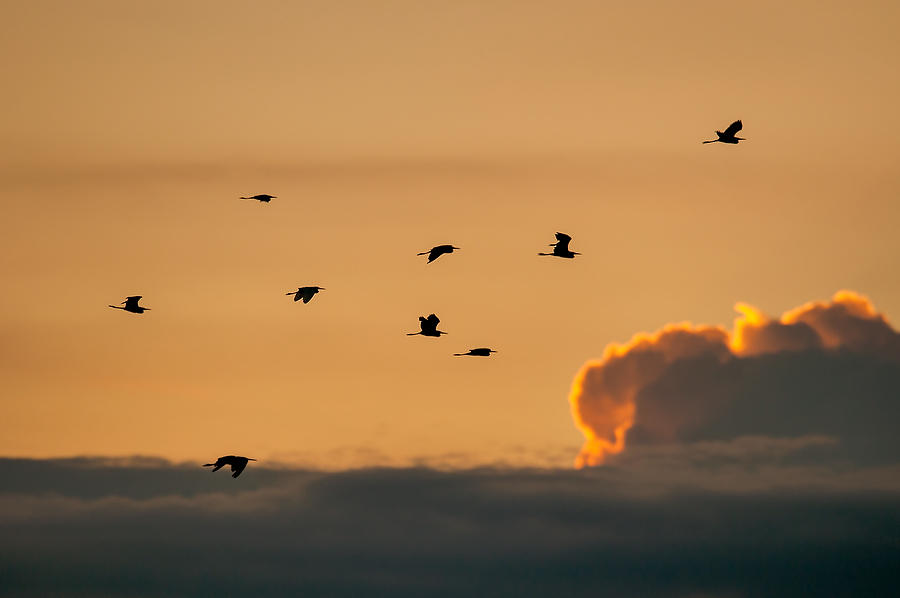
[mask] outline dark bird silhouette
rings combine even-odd
[[[250,200],[256,200],[263,203],[267,203],[277,197],[272,195],[264,194],[258,194],[258,195],[247,197],[242,197],[239,199]]]
[[[427,263],[431,263],[439,257],[444,254],[451,253],[455,250],[461,249],[448,244],[449,245],[440,245],[434,247],[428,251],[417,253],[418,256],[428,255],[428,259]]]
[[[213,467],[212,472],[217,471],[226,465],[230,465],[233,478],[237,478],[246,467],[249,461],[256,461],[256,460],[240,456],[228,455],[218,458],[215,463],[208,463],[203,465],[203,467]]]
[[[141,314],[151,309],[137,305],[142,296],[131,296],[126,298],[122,303],[124,307],[113,305],[108,306],[115,309],[121,309],[133,313]]]
[[[436,315],[432,313],[427,318],[419,316],[421,331],[416,333],[407,333],[407,335],[420,335],[438,337],[443,334],[448,334],[445,332],[436,330],[440,320]]]
[[[307,287],[300,287],[297,291],[286,293],[287,296],[293,295],[295,302],[302,299],[304,304],[309,303],[313,296],[321,290],[326,290],[322,287],[314,286],[309,286]]]
[[[718,142],[730,144],[736,144],[741,140],[745,140],[744,138],[736,137],[736,135],[742,128],[742,120],[737,120],[730,125],[724,132],[716,131],[718,138],[715,140],[702,141],[703,144]]]
[[[572,259],[576,255],[580,255],[580,253],[569,250],[568,245],[571,240],[571,237],[564,233],[558,232],[554,234],[558,243],[551,243],[550,246],[554,247],[553,253],[537,253],[541,256],[553,256]]]
[[[476,348],[472,349],[465,353],[461,353],[453,354],[455,356],[489,356],[493,353],[498,352],[489,348]]]

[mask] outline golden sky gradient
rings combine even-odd
[[[900,318],[898,207],[900,140],[900,9],[896,2],[391,2],[3,2],[6,26],[0,45],[3,80],[0,247],[1,455],[154,454],[176,459],[201,459],[227,453],[338,466],[452,455],[475,461],[505,460],[570,465],[581,442],[566,396],[576,371],[608,345],[677,321],[729,325],[734,303],[745,301],[772,315],[847,287],[864,293],[892,322]],[[539,257],[557,230],[572,234],[573,262]],[[739,117],[748,140],[737,146],[699,144]],[[433,311],[449,335],[438,339],[404,336]],[[154,311],[138,316],[106,308],[135,293]],[[309,305],[296,304],[283,294],[304,284],[326,287]],[[444,242],[463,248],[429,265],[414,254]],[[500,350],[490,359],[450,357],[478,345]],[[278,196],[268,206],[236,199],[258,192]]]

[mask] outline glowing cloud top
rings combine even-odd
[[[749,358],[786,353],[810,351],[861,354],[879,361],[900,362],[900,336],[866,298],[851,291],[840,291],[828,302],[813,302],[789,311],[777,319],[769,318],[752,306],[740,303],[734,308],[741,314],[735,321],[733,333],[722,327],[697,326],[687,323],[668,325],[653,334],[639,334],[623,345],[609,344],[600,359],[587,362],[576,375],[569,397],[575,425],[585,435],[585,443],[575,462],[577,468],[603,464],[607,457],[623,452],[629,431],[638,426],[641,438],[654,442],[675,442],[684,429],[697,429],[699,423],[726,410],[722,406],[743,393],[735,381],[740,375],[741,362]],[[897,368],[890,369],[892,382]],[[771,370],[772,364],[761,366]]]

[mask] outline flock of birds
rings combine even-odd
[[[227,455],[218,458],[216,462],[204,464],[203,467],[213,467],[212,472],[217,471],[226,465],[230,466],[233,478],[237,478],[244,470],[249,462],[256,460],[241,456]],[[554,248],[552,252],[539,252],[538,256],[548,256],[571,259],[580,254],[569,249],[569,244],[573,238],[569,235],[561,232],[555,232],[556,242],[548,245]],[[419,335],[433,337],[439,337],[447,333],[436,328],[441,321],[435,313],[426,316],[419,316],[420,331],[406,334],[412,336]],[[727,127],[725,131],[716,131],[717,139],[702,141],[703,144],[719,142],[729,144],[736,144],[745,138],[735,136],[742,128],[742,120],[737,120]],[[295,302],[302,300],[304,304],[308,304],[318,292],[326,289],[318,286],[306,286],[287,293]],[[132,313],[141,314],[151,309],[138,304],[143,296],[129,296],[119,305],[109,305],[109,307],[126,311]],[[417,253],[417,256],[428,256],[427,263],[431,263],[443,255],[452,253],[461,248],[448,244],[436,246],[427,251]],[[497,351],[490,348],[481,347],[472,349],[464,353],[454,353],[453,356],[469,356],[488,357]],[[265,204],[278,197],[265,193],[247,197],[239,197],[243,200],[255,200]]]

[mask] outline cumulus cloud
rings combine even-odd
[[[782,456],[829,445],[827,440],[813,437],[797,441],[745,440],[748,452],[717,442],[702,443],[703,465],[672,470],[671,454],[646,446],[640,463],[587,470],[484,469],[446,472],[426,468],[368,469],[340,472],[273,470],[260,463],[237,479],[209,474],[193,465],[138,466],[94,460],[0,460],[5,475],[0,482],[0,569],[4,596],[171,596],[553,596],[701,596],[887,595],[900,576],[895,565],[900,556],[900,488],[884,484],[900,478],[897,471],[857,472],[772,467]],[[660,473],[669,470],[672,476],[661,485]]]
[[[817,435],[833,438],[844,449],[843,458],[889,462],[900,459],[900,444],[890,425],[900,416],[900,336],[866,298],[850,291],[841,291],[829,302],[810,303],[787,312],[779,318],[769,318],[752,306],[738,303],[733,332],[722,327],[696,326],[686,323],[670,325],[653,334],[639,334],[623,345],[608,345],[600,359],[586,363],[575,378],[569,397],[575,424],[585,435],[585,443],[575,462],[578,467],[601,464],[630,446],[736,439],[745,436],[795,437]]]

